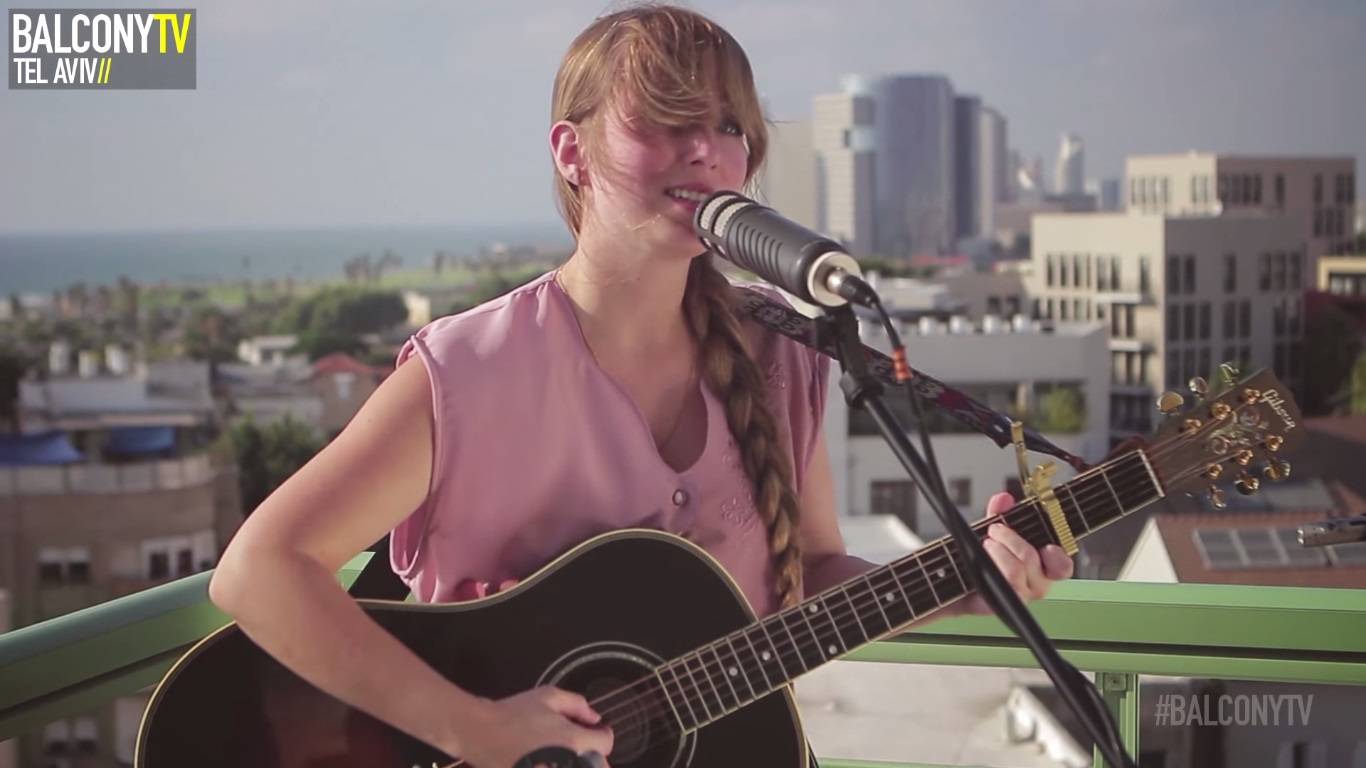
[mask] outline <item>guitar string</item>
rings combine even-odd
[[[758,656],[750,654],[750,661],[754,662],[770,689],[764,693],[756,696],[754,686],[747,669],[743,651],[735,652],[732,636],[739,635],[743,640],[740,646],[753,645],[746,633],[752,631],[754,624],[683,655],[662,667],[671,671],[680,661],[689,678],[693,669],[697,669],[707,678],[706,682],[716,695],[712,698],[726,710],[725,703],[721,694],[722,688],[716,684],[715,677],[718,671],[729,672],[717,648],[724,642],[731,646],[733,652],[726,654],[738,663],[729,668],[737,671],[730,673],[730,679],[739,679],[739,673],[745,673],[745,686],[750,692],[749,701],[753,701],[774,690]],[[857,576],[841,585],[837,585],[803,602],[802,606],[779,612],[779,620],[783,625],[784,631],[792,635],[788,620],[795,614],[807,610],[818,599],[826,606],[825,615],[841,619],[848,626],[848,618],[856,618],[861,635],[868,636],[862,619],[867,619],[871,623],[885,616],[885,611],[875,599],[872,603],[861,602],[856,607],[845,586],[855,581]],[[1076,485],[1077,481],[1094,478],[1088,476],[1103,474],[1106,481],[1111,481],[1110,486],[1103,489],[1099,487],[1083,492],[1080,498],[1074,491],[1068,490],[1079,517],[1089,530],[1092,526],[1086,519],[1084,507],[1092,504],[1095,500],[1111,496],[1120,507],[1123,515],[1122,501],[1114,497],[1111,489],[1116,483],[1128,492],[1132,474],[1147,475],[1147,466],[1139,460],[1135,466],[1119,468],[1113,478],[1109,475],[1114,466],[1127,460],[1133,463],[1139,454],[1135,450],[1080,474],[1066,485]],[[966,596],[972,592],[957,572],[958,553],[952,549],[954,545],[951,539],[943,539],[931,549],[927,548],[913,558],[918,566],[924,567],[923,557],[930,555],[951,561],[960,583],[966,590],[950,597],[944,603],[940,603],[932,581],[928,579],[928,570],[922,586],[912,589],[917,598],[924,598],[928,594],[935,603],[934,607],[919,615],[911,607],[912,617],[898,626],[918,620],[921,615],[927,616],[946,604]],[[1045,539],[1051,540],[1049,524],[1041,518],[1041,511],[1037,507],[1037,502],[1028,502],[1008,511],[1001,516],[1009,524],[1028,539],[1032,539],[1033,534],[1043,533]],[[768,642],[779,658],[787,659],[787,653],[792,655],[792,659],[800,663],[804,672],[811,668],[806,662],[806,653],[816,647],[821,658],[818,665],[841,653],[827,654],[822,646],[822,642],[808,616],[802,617],[812,638],[812,642],[797,641],[793,634],[794,644]],[[1153,446],[1149,453],[1150,459],[1157,460],[1176,448],[1182,447],[1179,443],[1186,442],[1209,430],[1215,429],[1227,421],[1210,420],[1193,434],[1180,433]],[[708,693],[701,683],[694,682],[691,686],[684,684],[682,676],[675,673],[676,686],[696,720],[696,707],[691,707],[694,701],[703,704],[702,710],[711,716],[710,708],[705,706]],[[616,696],[632,689],[643,683],[650,687],[656,682],[663,686],[662,675],[657,678],[652,674],[600,697],[592,703],[595,708],[611,700]],[[863,575],[865,583],[872,587],[874,581],[868,576],[875,574],[884,581],[881,587],[868,590],[867,595],[892,587],[895,576],[891,567],[881,567]],[[634,712],[638,709],[636,702],[642,695],[637,695],[603,709],[600,713],[619,713],[623,705]],[[746,699],[723,674],[723,681],[732,693],[731,698],[740,703]],[[832,620],[827,618],[832,624],[835,639],[849,652],[842,633]],[[975,532],[981,533],[980,529],[999,521],[988,517],[973,526]],[[834,592],[843,592],[844,601],[837,600],[833,609],[827,601]],[[665,708],[659,712],[646,711],[653,716],[657,714],[669,715],[673,712],[669,702],[664,702]],[[706,660],[704,653],[709,650],[717,660],[717,666]],[[1009,519],[1016,513],[1025,518],[1019,526]],[[687,660],[695,657],[699,665],[692,668],[688,667]],[[1202,465],[1194,470],[1194,475],[1204,471],[1206,466]],[[644,695],[655,699],[654,690],[647,690]],[[936,572],[942,571],[944,563],[936,563]],[[944,586],[947,577],[941,576],[940,587]],[[660,690],[663,695],[668,696],[667,690]],[[911,558],[907,562],[901,564],[908,567]],[[905,594],[897,583],[898,590]],[[787,666],[779,664],[785,671]],[[804,637],[808,632],[800,632]],[[799,631],[803,628],[798,624]]]

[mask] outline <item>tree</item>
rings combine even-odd
[[[461,300],[456,302],[448,309],[447,314],[457,314],[484,303],[525,284],[545,271],[538,266],[507,272],[496,268],[490,273],[478,278],[471,293]]]
[[[20,383],[28,367],[28,362],[19,350],[8,346],[0,347],[0,421],[9,429],[17,432],[20,428],[18,411]]]
[[[1321,415],[1331,412],[1335,401],[1342,395],[1362,346],[1354,322],[1349,313],[1332,303],[1325,303],[1307,315],[1305,333],[1305,386],[1303,411],[1306,416]]]
[[[185,354],[192,359],[207,361],[213,366],[219,363],[233,361],[236,357],[236,349],[241,336],[234,318],[223,310],[215,306],[201,305],[194,310],[186,326],[185,339]]]
[[[239,469],[239,487],[246,514],[255,509],[281,484],[312,458],[323,446],[323,442],[313,428],[287,414],[285,418],[262,427],[249,417],[234,424],[227,433],[227,440]]]
[[[341,287],[326,288],[303,300],[289,305],[276,327],[283,332],[296,334],[299,338],[296,350],[308,355],[312,361],[337,351],[353,355],[363,353],[366,346],[359,338],[366,334],[382,332],[407,319],[407,308],[398,292]]]
[[[1035,428],[1042,432],[1063,433],[1067,434],[1080,432],[1084,428],[1086,415],[1084,401],[1081,393],[1073,388],[1065,387],[1048,391],[1039,398]]]
[[[1350,403],[1350,412],[1354,415],[1366,415],[1366,352],[1358,356],[1352,370],[1351,376]]]

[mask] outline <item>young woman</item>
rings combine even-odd
[[[546,687],[492,702],[453,686],[370,620],[333,579],[342,564],[392,529],[392,566],[423,601],[475,598],[524,578],[573,545],[601,532],[627,527],[658,528],[683,535],[716,556],[761,616],[872,567],[846,554],[838,528],[829,460],[820,430],[830,361],[732,314],[732,287],[702,250],[691,226],[697,195],[745,187],[763,162],[768,138],[747,58],[731,35],[695,12],[649,5],[599,18],[573,41],[555,80],[549,141],[559,201],[578,245],[562,267],[481,307],[430,323],[403,346],[397,367],[343,433],[255,510],[225,553],[211,584],[211,595],[259,645],[319,688],[479,768],[504,768],[547,744],[610,756],[614,737],[581,695]],[[985,547],[1023,597],[1036,598],[1071,571],[1071,562],[1056,546],[1038,552],[1004,525],[994,525]],[[988,502],[989,515],[1011,506],[1002,493]],[[963,609],[986,610],[975,596]]]

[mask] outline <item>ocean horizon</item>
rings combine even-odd
[[[572,241],[562,222],[520,224],[380,226],[324,228],[234,229],[49,233],[0,233],[0,297],[29,293],[50,293],[76,283],[113,285],[123,276],[140,283],[204,283],[292,278],[299,281],[342,279],[344,262],[367,252],[376,260],[388,249],[402,258],[404,268],[427,266],[437,251],[473,256],[481,247],[502,243],[510,246],[537,245],[570,247]]]

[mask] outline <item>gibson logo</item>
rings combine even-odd
[[[1295,428],[1296,423],[1285,408],[1285,401],[1277,390],[1273,389],[1269,389],[1262,392],[1262,401],[1270,407],[1284,422],[1286,431]]]

